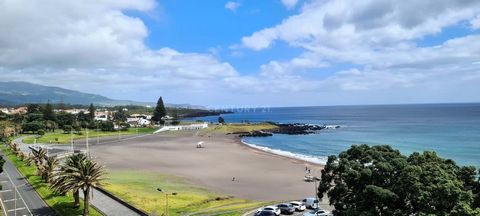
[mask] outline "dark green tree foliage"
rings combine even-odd
[[[3,166],[5,162],[6,161],[2,158],[4,157],[0,157],[0,173],[3,173]],[[1,185],[0,188],[1,190]]]
[[[104,121],[106,122],[100,122],[99,125],[98,124],[100,130],[103,131],[115,131],[114,125],[113,122],[109,121]]]
[[[89,115],[88,113],[89,117],[89,121],[92,122],[94,121],[95,117],[95,115],[96,109],[93,104],[90,104],[89,109],[88,107]]]
[[[164,105],[164,103],[162,97],[160,97],[157,102],[157,105],[154,111],[152,119],[154,122],[158,122],[157,123],[162,121],[162,118],[166,116],[166,109]]]
[[[56,121],[56,117],[53,107],[50,103],[47,103],[44,108],[43,111],[43,119],[47,121],[54,121],[54,122]]]
[[[36,133],[40,130],[44,130],[45,128],[45,124],[43,122],[39,121],[33,121],[31,122],[27,122],[23,124],[22,125],[22,129],[24,133],[33,132],[31,133]]]
[[[80,127],[83,128],[87,128],[89,126],[90,122],[91,122],[90,117],[87,113],[86,115],[82,110],[81,112],[79,112],[77,116],[77,120],[79,124]]]
[[[63,112],[60,112],[57,116],[58,127],[63,130],[65,131],[63,132],[69,133],[76,124],[76,116],[72,114]]]
[[[399,151],[387,146],[380,146],[354,145],[348,150],[340,154],[338,158],[334,156],[330,156],[323,171],[318,193],[319,197],[328,195],[330,203],[335,206],[335,215],[448,215],[480,215],[480,209],[475,209],[474,202],[473,188],[478,187],[478,180],[474,178],[475,169],[471,167],[459,167],[453,161],[440,158],[433,152],[415,153],[408,157],[401,155]]]
[[[127,121],[127,115],[122,108],[119,108],[113,115],[113,120],[118,124],[123,123]]]

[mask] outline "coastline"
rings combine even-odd
[[[314,163],[253,148],[241,142],[240,138],[235,136],[218,134],[211,136],[196,136],[194,132],[179,132],[177,133],[162,133],[114,143],[92,145],[91,149],[94,156],[111,170],[142,170],[149,173],[163,173],[186,178],[189,182],[221,194],[228,194],[238,198],[261,201],[282,200],[296,200],[314,196],[313,183],[303,182],[307,167],[313,176],[320,176],[323,166]],[[199,141],[204,141],[205,148],[194,148]],[[232,181],[233,176],[237,179]]]
[[[323,168],[326,164],[326,162],[327,158],[324,159],[312,156],[305,155],[277,149],[274,149],[257,145],[255,144],[246,142],[243,138],[239,137],[234,137],[233,139],[239,144],[252,150],[259,152],[265,153],[272,156],[277,157],[279,157],[289,159],[297,163],[302,163],[307,164],[311,166],[319,166]]]

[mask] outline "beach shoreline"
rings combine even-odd
[[[271,155],[275,157],[280,157],[292,160],[294,162],[307,164],[311,166],[319,166],[323,168],[325,165],[326,161],[318,161],[316,162],[312,160],[320,160],[322,159],[316,157],[298,154],[292,153],[292,152],[274,149],[269,148],[246,142],[243,138],[239,137],[233,137],[238,144],[246,147],[254,151],[266,153]],[[281,151],[286,153],[288,154],[295,155],[297,156],[290,156],[285,154],[277,153],[275,152],[277,151]],[[294,136],[299,136],[297,135],[291,135]]]
[[[146,172],[155,172],[169,174],[185,178],[193,184],[221,194],[231,195],[238,198],[261,201],[284,200],[297,200],[315,196],[314,183],[302,181],[309,169],[311,175],[319,177],[323,166],[298,159],[275,154],[271,152],[263,151],[244,144],[240,138],[230,135],[216,134],[212,136],[198,136],[193,132],[170,133],[157,134],[123,142],[95,145],[91,147],[92,153],[101,163],[106,165],[108,169],[117,170],[142,170]],[[205,148],[198,149],[194,146],[201,141],[205,141]]]

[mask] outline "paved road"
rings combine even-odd
[[[91,203],[94,206],[102,212],[107,215],[116,216],[120,215],[125,216],[138,216],[139,214],[115,200],[96,189],[93,189]],[[71,145],[65,145],[39,144],[43,147],[48,147],[50,154],[61,153],[68,151],[72,152],[71,151]],[[119,137],[99,137],[99,145],[104,144],[122,141],[137,138],[134,136],[123,136]],[[33,145],[25,144],[21,141],[26,137],[22,137],[15,140],[21,150],[27,153],[32,151],[28,147]],[[86,146],[86,140],[77,140],[74,146],[74,150],[85,150]],[[91,138],[88,142],[92,145],[96,145],[97,138]],[[81,193],[81,197],[83,197],[83,193]],[[145,134],[140,136],[146,136]]]
[[[4,165],[4,172],[0,176],[0,180],[2,187],[0,194],[1,202],[4,212],[7,216],[22,215],[48,216],[55,215],[53,211],[40,197],[33,188],[18,171],[14,165],[4,156],[3,152],[0,152],[0,154],[6,161]]]

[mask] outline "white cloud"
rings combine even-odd
[[[480,29],[480,14],[478,15],[473,19],[470,22],[471,28],[477,30],[475,29]]]
[[[236,12],[236,10],[240,7],[240,3],[232,1],[230,1],[225,4],[225,8],[234,12]]]
[[[257,31],[250,35],[242,38],[243,47],[258,51],[273,48],[276,42],[284,42],[292,47],[303,49],[303,54],[286,61],[271,61],[261,66],[261,75],[273,77],[297,77],[294,82],[304,84],[306,90],[325,91],[335,90],[352,92],[365,91],[374,95],[393,90],[401,92],[432,90],[428,95],[440,94],[438,88],[429,88],[438,85],[451,86],[452,80],[470,80],[477,77],[480,66],[472,63],[480,58],[480,36],[475,34],[451,39],[441,44],[429,47],[419,47],[416,41],[428,36],[434,36],[441,33],[447,27],[461,24],[466,21],[474,28],[479,25],[480,1],[461,1],[439,0],[420,1],[368,0],[363,1],[347,0],[328,1],[312,1],[304,5],[298,14],[290,16],[277,25]],[[352,69],[345,71],[338,71],[334,65],[349,65]],[[318,77],[309,75],[305,70],[317,75]],[[480,99],[473,94],[468,94],[472,98]],[[457,84],[456,88],[461,88],[463,84]],[[451,99],[456,98],[447,92]],[[463,83],[468,86],[472,83]]]
[[[299,1],[300,0],[281,0],[283,5],[289,9],[291,9],[295,7]]]
[[[125,14],[125,10],[149,13],[156,8],[155,0],[105,0],[71,1],[53,0],[47,1],[6,0],[0,2],[0,28],[4,30],[0,36],[0,80],[23,80],[38,83],[58,86],[119,97],[125,97],[117,93],[129,88],[136,94],[131,97],[146,100],[154,100],[146,95],[138,95],[140,89],[149,90],[150,97],[159,92],[169,91],[177,95],[176,91],[189,92],[202,91],[209,88],[210,84],[230,76],[236,76],[237,72],[230,64],[219,61],[213,54],[203,53],[183,53],[167,47],[154,50],[146,46],[144,42],[148,35],[148,30],[141,19]]]

